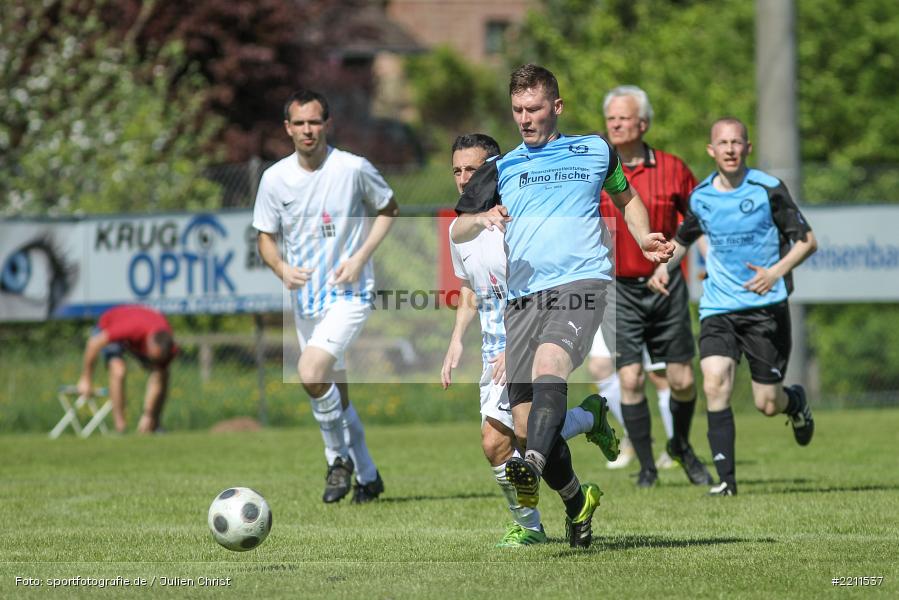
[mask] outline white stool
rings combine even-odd
[[[96,389],[91,397],[86,397],[78,393],[77,386],[73,385],[64,385],[59,387],[58,394],[58,399],[65,413],[49,434],[50,439],[56,439],[67,427],[71,426],[75,433],[82,438],[88,438],[97,428],[103,434],[109,433],[104,421],[106,417],[112,409],[111,402],[108,398],[108,391],[104,388]],[[89,421],[82,427],[77,412],[86,405],[91,414]],[[95,398],[106,398],[105,402],[98,408]]]

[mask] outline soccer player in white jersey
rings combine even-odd
[[[384,490],[383,482],[366,446],[364,430],[358,415],[349,400],[344,355],[351,342],[358,336],[370,312],[374,281],[370,257],[386,235],[399,211],[392,191],[378,171],[365,158],[328,146],[327,135],[331,123],[326,97],[312,90],[298,90],[291,95],[284,106],[284,126],[295,147],[295,152],[264,171],[255,202],[253,225],[258,231],[258,250],[263,260],[290,290],[301,354],[297,367],[302,384],[310,397],[313,414],[321,429],[328,466],[323,501],[327,503],[337,502],[349,493],[355,469],[354,504],[375,500]],[[279,249],[279,234],[287,251],[284,257]]]
[[[454,328],[444,361],[441,376],[444,390],[452,384],[452,370],[458,366],[463,352],[462,337],[474,318],[479,318],[482,332],[482,353],[483,369],[479,384],[482,421],[481,434],[482,448],[508,504],[513,520],[497,547],[517,547],[547,542],[538,509],[519,505],[515,488],[505,476],[506,462],[513,456],[521,456],[517,449],[511,410],[505,382],[505,329],[503,318],[506,302],[506,258],[501,230],[483,230],[474,240],[462,243],[450,242],[450,251],[455,274],[462,281]],[[592,394],[579,405],[567,412],[562,434],[566,440],[583,433],[612,460],[617,453],[617,439],[606,418],[607,409],[603,399]],[[452,148],[452,167],[457,188],[460,194],[475,171],[489,158],[501,154],[495,139],[483,134],[475,133],[457,137]]]

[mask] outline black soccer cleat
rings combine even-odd
[[[682,467],[688,478],[693,485],[710,485],[714,483],[713,477],[704,464],[695,454],[689,442],[682,447],[679,443],[676,447],[672,440],[667,441],[666,448],[668,455]]]
[[[735,496],[737,492],[736,484],[732,482],[722,481],[721,483],[711,488],[707,494],[709,496]]]
[[[348,457],[345,459],[341,457],[337,457],[333,464],[329,465],[326,477],[326,484],[322,499],[326,503],[332,503],[337,502],[343,498],[350,492],[354,465],[352,459]]]
[[[357,480],[354,485],[353,495],[351,502],[355,504],[364,504],[376,500],[384,492],[385,486],[379,472],[376,472],[376,480],[365,484],[360,484]]]
[[[536,508],[539,500],[539,487],[540,477],[532,465],[525,460],[519,457],[511,457],[506,464],[506,476],[509,482],[516,488],[517,494],[517,498],[519,505],[531,508]]]
[[[656,470],[645,469],[641,469],[638,474],[636,485],[637,487],[646,489],[654,487],[657,483],[658,475]]]
[[[805,446],[809,444],[814,433],[814,422],[809,402],[807,400],[804,388],[800,385],[794,385],[789,388],[799,398],[800,406],[798,412],[792,415],[788,415],[790,423],[792,426],[795,440],[801,446]]]

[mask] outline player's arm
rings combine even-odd
[[[768,190],[772,219],[780,233],[792,242],[790,250],[773,265],[768,267],[747,263],[747,266],[755,272],[752,278],[743,284],[745,289],[763,295],[772,289],[778,280],[792,271],[817,249],[817,242],[809,224],[799,210],[784,184],[780,183],[777,187]]]
[[[647,287],[653,291],[668,296],[667,288],[670,278],[670,273],[677,269],[685,256],[690,245],[700,239],[705,239],[704,233],[701,228],[701,224],[693,212],[688,209],[673,241],[673,253],[667,264],[659,264],[650,278],[647,282]]]
[[[470,324],[478,316],[477,303],[477,298],[468,281],[463,281],[460,290],[460,297],[456,312],[454,326],[446,354],[443,363],[441,378],[443,389],[447,389],[452,383],[451,374],[453,369],[458,367],[463,351],[462,339]]]
[[[474,239],[485,229],[492,230],[496,228],[505,233],[505,224],[511,221],[508,211],[500,202],[497,186],[498,173],[496,160],[488,160],[473,174],[460,197],[455,210],[459,215],[450,233],[452,241],[456,243],[466,242]]]
[[[92,394],[92,382],[94,369],[98,358],[103,347],[109,343],[108,333],[104,330],[100,330],[89,338],[86,344],[83,356],[82,371],[77,386],[79,394],[89,396]]]
[[[399,213],[399,206],[392,196],[386,206],[378,211],[368,235],[361,247],[356,252],[341,263],[334,271],[333,283],[351,283],[357,281],[365,265],[386,236]]]
[[[283,260],[275,234],[259,230],[257,237],[257,246],[259,254],[263,261],[289,289],[297,289],[303,286],[310,278],[313,269],[292,266]]]

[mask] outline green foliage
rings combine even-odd
[[[860,396],[896,390],[899,379],[899,306],[893,305],[822,305],[811,308],[808,313],[808,324],[812,349],[820,365],[820,386],[829,396],[856,401]]]
[[[471,64],[445,45],[429,53],[411,57],[406,62],[406,70],[419,114],[419,121],[416,125],[423,140],[438,157],[448,156],[450,146],[457,135],[474,132],[487,133],[497,139],[502,149],[510,149],[521,142],[511,120],[505,78],[492,68]]]
[[[516,54],[516,63],[537,62],[552,70],[559,79],[562,97],[567,100],[562,118],[562,130],[573,133],[605,131],[602,104],[605,93],[614,86],[626,84],[640,85],[649,95],[657,116],[646,138],[651,144],[682,156],[699,176],[712,168],[705,151],[709,123],[719,116],[731,114],[747,121],[750,127],[754,121],[755,79],[753,68],[753,4],[749,2],[703,2],[683,3],[647,1],[597,3],[590,0],[546,0],[540,9],[530,13]]]
[[[119,211],[210,208],[217,203],[219,187],[201,176],[211,157],[204,150],[221,123],[202,114],[203,83],[177,42],[166,44],[151,55],[140,57],[129,38],[107,31],[100,18],[104,2],[84,3],[66,0],[41,4],[18,0],[0,12],[0,64],[0,213],[20,215],[76,212],[91,213]]]

